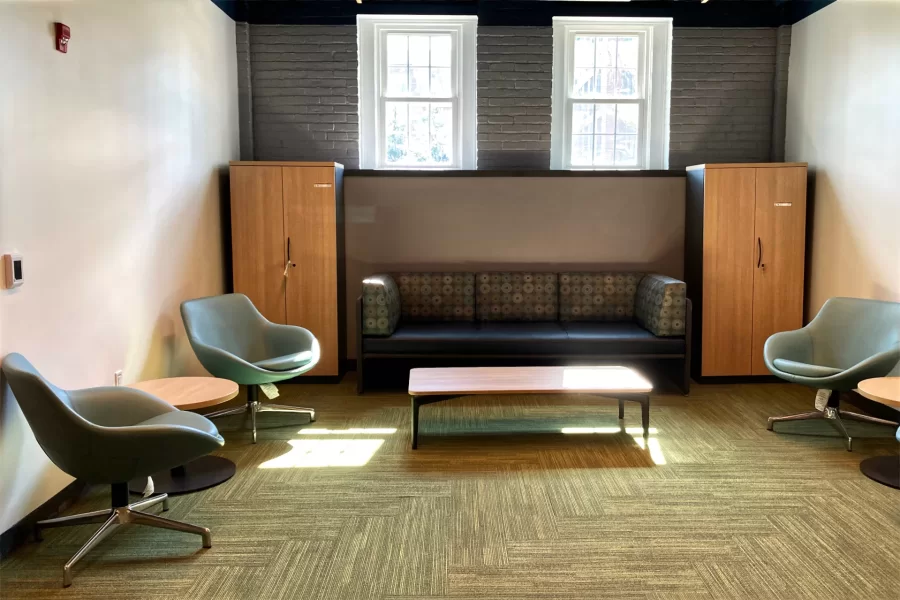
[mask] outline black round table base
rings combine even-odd
[[[860,464],[860,471],[868,477],[882,484],[896,489],[900,489],[900,456],[878,456],[863,460]]]
[[[214,456],[205,456],[172,470],[159,472],[152,475],[155,494],[164,493],[171,495],[178,495],[203,490],[220,484],[231,478],[237,472],[235,463],[225,458]],[[129,482],[129,490],[134,493],[142,494],[146,486],[146,478],[138,478]]]

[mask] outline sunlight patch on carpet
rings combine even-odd
[[[397,428],[360,428],[338,429],[308,428],[298,432],[301,435],[386,435],[396,434]]]
[[[329,439],[327,440],[292,440],[288,441],[292,449],[283,455],[260,464],[258,468],[263,469],[342,467],[350,467],[365,466],[384,443],[385,439]]]

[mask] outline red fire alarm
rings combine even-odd
[[[55,23],[56,37],[56,49],[63,53],[67,53],[68,45],[71,35],[69,26],[59,22]]]

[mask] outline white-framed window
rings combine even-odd
[[[360,168],[368,169],[476,169],[476,17],[454,16],[358,15],[360,146]]]
[[[583,18],[557,17],[553,20],[553,85],[551,139],[551,169],[668,169],[668,157],[672,22],[671,18]]]

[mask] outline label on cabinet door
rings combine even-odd
[[[788,207],[792,206],[792,202],[777,202],[773,204],[775,205],[773,206],[780,207]]]
[[[316,183],[312,185],[315,188],[331,188],[333,184],[329,183]]]

